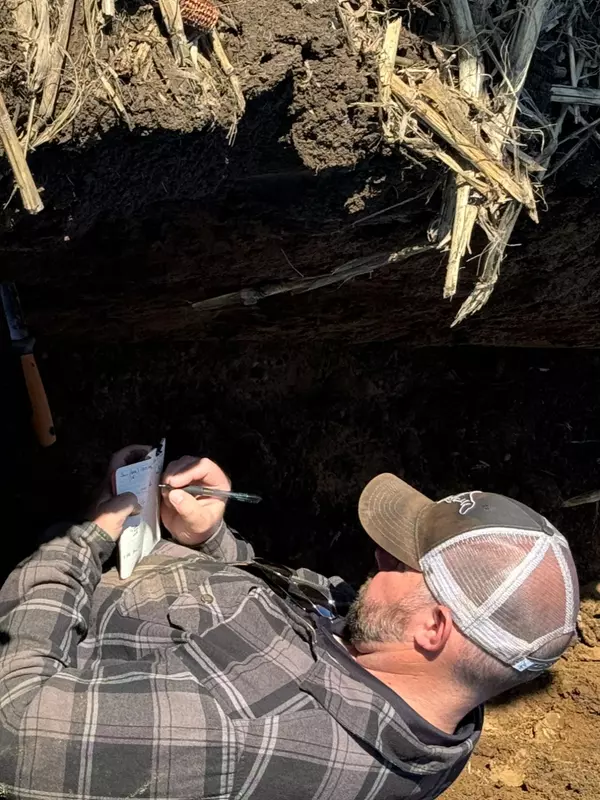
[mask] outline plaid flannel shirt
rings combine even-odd
[[[224,526],[197,552],[163,540],[125,582],[112,570],[101,572],[115,546],[98,527],[89,522],[45,543],[12,573],[0,592],[0,796],[49,800],[72,798],[182,798],[280,800],[365,800],[437,797],[461,772],[478,738],[482,722],[481,708],[469,714],[453,737],[441,732],[417,715],[401,698],[356,664],[325,624],[317,626],[310,616],[279,597],[263,582],[232,563],[252,559],[253,549]],[[333,585],[324,577],[302,570],[302,577],[326,589]]]

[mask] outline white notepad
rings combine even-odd
[[[163,439],[158,447],[153,449],[143,461],[119,468],[115,474],[115,487],[116,495],[131,491],[135,494],[142,509],[141,514],[129,517],[118,543],[119,559],[119,574],[121,579],[128,578],[139,561],[151,552],[160,539],[159,500],[159,491],[158,486],[163,469],[164,460],[165,440]]]

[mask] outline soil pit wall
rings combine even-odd
[[[57,448],[42,453],[29,441],[25,398],[15,389],[5,424],[6,454],[3,483],[12,498],[6,524],[18,533],[12,557],[29,549],[32,532],[81,505],[101,473],[106,453],[128,441],[151,441],[165,434],[172,458],[187,452],[210,453],[233,475],[237,486],[264,494],[265,502],[251,515],[232,508],[233,521],[267,557],[341,573],[358,582],[370,565],[370,549],[356,523],[355,506],[360,487],[377,471],[396,471],[435,497],[478,486],[508,493],[546,512],[571,538],[586,591],[580,646],[531,692],[503,699],[490,708],[484,738],[468,770],[448,798],[560,800],[598,798],[599,603],[594,584],[600,573],[596,507],[563,511],[561,499],[595,488],[598,469],[598,356],[592,351],[499,350],[497,346],[596,347],[600,344],[600,243],[598,161],[593,143],[547,193],[548,207],[537,227],[525,222],[517,230],[497,289],[484,311],[455,330],[449,326],[477,273],[476,260],[466,265],[455,305],[441,300],[445,256],[428,254],[356,280],[306,294],[270,298],[252,307],[200,315],[191,303],[266,282],[327,273],[354,258],[399,249],[422,239],[439,206],[440,175],[382,147],[378,115],[369,109],[377,85],[332,27],[335,3],[302,4],[265,0],[236,6],[245,45],[231,33],[225,44],[241,75],[249,106],[230,145],[224,117],[211,128],[203,112],[172,104],[139,103],[133,113],[138,132],[128,133],[107,108],[93,103],[61,143],[38,149],[30,161],[47,206],[39,217],[26,217],[11,204],[3,211],[0,239],[1,278],[17,278],[29,320],[40,339],[40,361],[58,428]],[[494,345],[496,349],[418,348],[449,345]],[[3,204],[13,187],[6,173],[0,180]],[[3,349],[3,374],[19,377]]]
[[[83,346],[75,340],[63,346],[55,343],[41,363],[57,424],[58,444],[44,452],[24,446],[23,401],[3,421],[6,452],[2,482],[8,499],[4,523],[14,534],[5,547],[5,559],[30,548],[31,532],[82,507],[102,473],[107,453],[127,442],[152,442],[165,434],[170,459],[188,453],[208,454],[221,463],[240,490],[255,491],[265,498],[258,507],[231,506],[228,519],[269,559],[343,575],[359,584],[372,566],[372,548],[357,522],[356,503],[363,484],[379,471],[395,471],[435,498],[478,487],[507,493],[541,510],[570,538],[585,589],[578,646],[551,673],[522,692],[500,699],[488,708],[484,737],[468,769],[448,795],[451,800],[514,800],[525,795],[533,800],[597,800],[599,793],[598,716],[600,712],[600,592],[600,543],[596,505],[563,510],[563,499],[597,488],[600,430],[597,411],[600,359],[597,352],[485,348],[403,349],[393,342],[351,347],[343,343],[284,348],[235,342],[217,348],[202,342]]]

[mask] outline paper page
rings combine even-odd
[[[128,578],[139,561],[150,553],[160,538],[159,507],[159,493],[158,486],[163,469],[165,442],[164,438],[160,445],[149,453],[145,460],[138,463],[119,468],[115,474],[115,484],[116,494],[131,492],[135,494],[142,509],[142,513],[128,518],[118,544],[119,554],[119,574],[122,579]]]

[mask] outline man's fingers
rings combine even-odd
[[[93,518],[99,506],[113,496],[114,482],[114,474],[116,470],[123,466],[141,461],[145,458],[153,446],[134,444],[125,447],[114,453],[111,457],[104,477],[101,482],[93,493],[91,508],[87,511],[88,518]]]
[[[131,493],[125,493],[114,497],[100,504],[93,521],[112,538],[116,541],[122,533],[123,527],[128,517],[142,512],[137,497]]]
[[[129,516],[141,513],[141,508],[139,504],[138,499],[135,494],[128,492],[114,496],[99,505],[97,517],[109,515],[125,519]]]
[[[174,489],[168,493],[166,500],[173,506],[183,521],[190,529],[194,529],[198,524],[203,524],[206,507],[204,502],[199,501],[189,494],[182,490]],[[210,502],[214,504],[216,500],[212,499]]]
[[[228,490],[232,487],[229,479],[217,464],[206,458],[200,459],[187,456],[169,464],[163,476],[163,482],[173,488],[163,490],[162,497],[161,516],[165,525],[177,541],[189,545],[201,544],[222,524],[226,504],[220,499],[200,496],[196,498],[184,491],[183,487],[193,484],[218,489]]]
[[[208,458],[197,459],[191,456],[186,456],[168,465],[163,477],[164,482],[174,487],[183,487],[193,483],[198,483],[215,488],[230,489],[231,483],[220,467]]]
[[[168,464],[163,474],[163,481],[175,486],[175,479],[180,480],[180,476],[186,476],[202,459],[191,456],[185,456]],[[187,483],[178,482],[178,486],[186,485],[190,482],[188,479]]]

